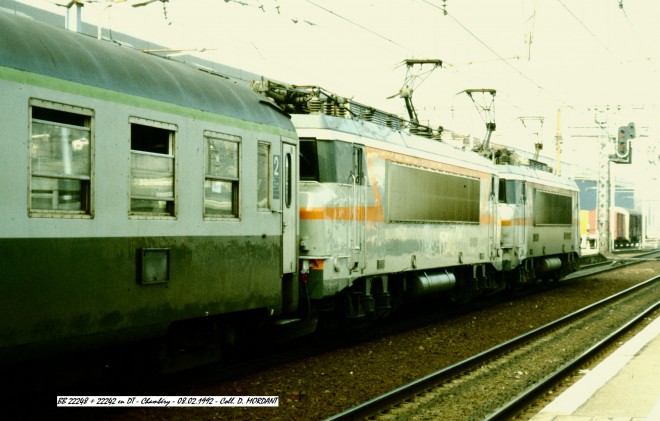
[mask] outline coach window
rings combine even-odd
[[[285,166],[284,172],[285,170],[285,178],[286,176],[285,185],[285,207],[290,208],[292,203],[293,189],[293,180],[292,167],[293,169],[292,157],[290,153],[286,153],[285,160],[284,162]]]
[[[269,169],[270,157],[270,145],[261,141],[258,145],[257,178],[257,210],[270,210],[269,193],[270,179],[269,175],[270,173]]]
[[[175,125],[136,118],[131,118],[131,157],[130,190],[130,213],[134,215],[155,216],[175,216],[174,178],[174,144],[176,129]]]
[[[206,157],[204,188],[204,215],[212,217],[238,217],[239,179],[239,169],[240,137],[227,134],[205,131]]]
[[[92,190],[91,175],[91,161],[93,110],[34,99],[30,101],[31,123],[31,134],[29,147],[30,157],[30,193],[29,212],[31,216],[92,215],[91,204]]]

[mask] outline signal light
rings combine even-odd
[[[616,153],[619,158],[627,158],[629,151],[629,140],[626,126],[619,127],[619,132],[617,142],[617,148]]]
[[[631,122],[628,125],[619,127],[618,132],[616,150],[616,154],[617,158],[624,160],[628,159],[630,155],[630,139],[634,139],[636,135],[635,128],[635,124]]]

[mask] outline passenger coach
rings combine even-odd
[[[3,132],[0,159],[0,293],[0,360],[3,365],[27,356],[79,347],[168,335],[172,351],[189,347],[212,337],[220,342],[231,341],[240,324],[277,317],[297,306],[297,136],[289,118],[261,96],[220,76],[0,11],[0,126]]]

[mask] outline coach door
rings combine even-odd
[[[296,163],[297,152],[295,144],[287,143],[282,142],[282,154],[279,163],[274,162],[274,171],[281,171],[282,189],[282,243],[283,273],[291,273],[295,271],[297,266],[297,245],[298,227],[297,218],[298,214],[297,197],[297,191],[298,171]],[[275,176],[277,179],[277,172]]]

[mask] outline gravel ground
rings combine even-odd
[[[463,359],[623,289],[660,272],[660,262],[648,262],[625,269],[625,276],[618,271],[604,273],[576,282],[568,282],[560,287],[533,296],[502,303],[488,308],[453,317],[402,333],[383,337],[328,353],[285,364],[232,380],[223,380],[216,383],[205,381],[205,385],[174,393],[192,396],[279,396],[279,407],[275,408],[159,408],[117,409],[102,414],[89,412],[85,409],[70,409],[83,412],[75,415],[99,415],[108,420],[242,420],[316,420],[328,417],[410,381]]]
[[[494,359],[482,362],[475,368],[464,372],[416,397],[375,419],[390,420],[400,419],[411,420],[455,420],[466,419],[477,420],[485,418],[539,381],[574,359],[599,342],[643,310],[656,303],[660,293],[660,284],[656,283],[640,292],[629,294],[613,303],[593,310],[587,314],[565,323],[560,327],[545,334],[501,355]]]

